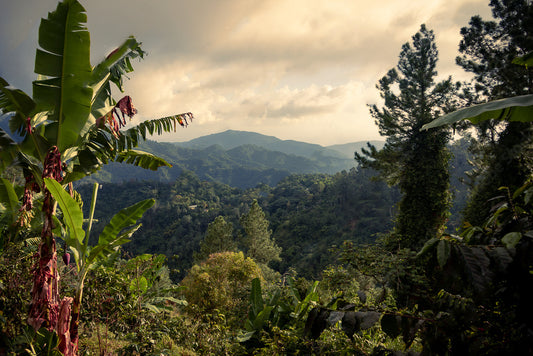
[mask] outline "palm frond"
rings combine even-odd
[[[167,162],[163,159],[152,154],[145,152],[137,150],[128,150],[118,154],[114,161],[123,162],[144,168],[144,169],[157,170],[158,168],[163,166],[172,167],[172,165]]]
[[[143,122],[138,125],[123,132],[119,139],[119,148],[126,149],[130,149],[137,146],[140,137],[144,141],[146,140],[147,134],[153,135],[155,134],[160,135],[165,132],[175,132],[178,125],[182,127],[188,126],[189,122],[193,120],[193,114],[189,112],[147,121]]]

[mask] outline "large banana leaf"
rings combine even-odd
[[[13,113],[13,115],[9,121],[9,127],[12,133],[23,136],[26,134],[26,129],[28,124],[27,119],[30,116],[36,105],[34,101],[26,94],[21,90],[10,87],[7,81],[0,77],[0,114]],[[19,138],[14,139],[6,132],[0,128],[0,172],[10,165],[17,155],[18,148],[15,140],[19,140]]]
[[[133,71],[131,60],[138,57],[143,58],[145,53],[140,46],[141,44],[133,37],[129,37],[126,41],[109,55],[102,62],[95,66],[92,72],[92,82],[91,86],[93,90],[93,94],[91,114],[91,118],[89,124],[93,125],[97,119],[105,115],[113,109],[115,103],[111,95],[111,91],[110,82],[113,82],[122,92],[123,75]]]
[[[13,111],[14,115],[10,121],[10,130],[18,134],[22,134],[26,126],[26,120],[30,115],[36,105],[32,98],[19,89],[17,89],[10,87],[7,81],[0,77],[0,113],[9,113]]]
[[[11,163],[16,156],[17,148],[16,142],[0,127],[0,172],[6,169]]]
[[[84,242],[85,232],[83,229],[83,214],[80,206],[76,200],[69,195],[64,189],[60,183],[50,178],[45,178],[44,180],[47,188],[58,203],[61,209],[63,216],[63,220],[66,226],[68,227],[70,236],[82,243]]]
[[[163,159],[152,154],[145,152],[137,150],[127,150],[118,154],[115,161],[119,162],[123,162],[144,168],[144,169],[157,170],[158,168],[163,166],[172,167],[172,165],[167,162]]]
[[[186,127],[193,118],[193,114],[189,112],[188,113],[184,113],[143,122],[136,126],[129,129],[122,133],[118,148],[119,150],[130,149],[137,146],[139,139],[145,140],[148,134],[152,135],[156,134],[160,135],[164,132],[175,132],[177,126]]]
[[[89,265],[93,262],[104,254],[113,252],[112,249],[129,241],[129,239],[134,232],[141,226],[139,225],[134,226],[144,213],[147,210],[155,203],[155,199],[147,199],[122,210],[114,216],[104,228],[99,237],[97,245],[92,248],[87,259],[87,264]],[[127,228],[130,229],[126,232],[121,234],[122,230]]]
[[[18,212],[20,205],[18,197],[12,184],[6,179],[0,177],[0,220],[10,225],[14,224],[17,219]]]
[[[80,132],[84,127],[89,117],[91,109],[92,91],[89,85],[91,81],[92,68],[90,64],[90,35],[85,25],[87,18],[84,7],[77,0],[63,0],[54,12],[49,13],[47,19],[42,19],[39,30],[39,44],[41,48],[37,50],[35,64],[35,72],[43,77],[33,83],[33,96],[39,112],[44,111],[49,112],[48,119],[51,123],[46,129],[45,135],[51,145],[56,145],[61,152],[68,148],[76,145],[80,136]]]
[[[432,128],[455,123],[461,120],[467,119],[475,124],[491,119],[511,121],[529,122],[533,121],[533,95],[523,95],[489,102],[461,109],[441,117],[423,126],[421,130],[426,130]]]
[[[137,203],[127,208],[123,209],[115,215],[105,227],[99,237],[98,244],[106,243],[110,241],[116,237],[122,230],[131,226],[137,223],[137,221],[141,218],[145,211],[154,205],[155,201],[154,199],[148,199]]]
[[[105,60],[93,68],[93,83],[99,82],[109,76],[111,81],[113,81],[122,92],[123,75],[132,72],[133,68],[130,60],[138,57],[143,58],[145,53],[140,46],[141,44],[131,35],[124,43],[108,55]]]
[[[44,181],[47,188],[60,207],[63,215],[63,222],[68,228],[68,234],[65,239],[65,241],[71,248],[74,254],[76,263],[78,264],[78,268],[80,268],[79,263],[83,257],[86,249],[84,244],[85,232],[83,229],[83,213],[78,203],[63,189],[62,185],[53,179],[45,178]]]

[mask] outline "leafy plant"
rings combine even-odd
[[[248,318],[245,322],[245,328],[246,332],[241,334],[238,338],[239,342],[246,342],[254,338],[260,338],[259,334],[263,330],[269,330],[273,327],[284,329],[290,328],[297,329],[304,329],[302,324],[310,309],[316,305],[319,301],[319,297],[317,291],[318,281],[313,282],[309,287],[305,296],[301,298],[292,277],[288,277],[286,290],[281,289],[277,289],[264,301],[262,294],[261,284],[258,278],[252,280],[252,288],[250,296],[250,306],[248,314]],[[288,290],[288,295],[282,293]]]
[[[111,95],[111,82],[122,90],[122,75],[133,70],[131,60],[146,54],[132,36],[94,68],[90,63],[90,34],[85,26],[86,18],[85,8],[76,0],[65,0],[41,22],[39,30],[39,48],[36,53],[35,72],[40,76],[33,84],[33,98],[19,90],[10,87],[7,81],[0,77],[0,113],[11,113],[9,124],[11,132],[22,137],[20,143],[0,129],[0,173],[14,162],[23,168],[26,183],[22,209],[29,212],[32,208],[33,193],[42,191],[44,196],[42,208],[43,214],[42,242],[39,254],[39,268],[35,271],[29,322],[37,331],[42,325],[50,330],[57,329],[62,338],[58,318],[63,312],[69,314],[68,300],[59,301],[56,245],[52,230],[56,203],[44,182],[47,177],[66,184],[93,173],[109,161],[123,161],[152,169],[169,164],[160,158],[131,149],[136,146],[140,138],[146,139],[146,134],[169,132],[178,124],[184,127],[193,116],[189,113],[172,116],[150,121],[129,129],[123,133],[119,130],[125,123],[125,116],[131,117],[137,112],[128,95],[116,102]],[[74,248],[81,247],[82,230],[72,225],[71,236]],[[62,343],[59,348],[66,353],[70,353]]]
[[[162,255],[156,255],[144,254],[131,259],[126,263],[125,268],[132,271],[134,276],[129,283],[129,289],[137,300],[137,305],[142,308],[158,313],[166,311],[171,311],[174,309],[168,303],[180,306],[186,306],[188,303],[184,300],[176,298],[170,295],[178,294],[185,287],[176,287],[170,284],[168,276],[168,269],[165,265],[166,256]],[[166,282],[168,285],[161,284]],[[164,277],[167,280],[163,282]]]
[[[67,304],[62,304],[62,308],[69,308],[72,302],[72,319],[66,317],[66,324],[59,324],[68,330],[71,338],[70,344],[66,348],[71,348],[77,353],[79,319],[85,279],[90,269],[94,267],[97,263],[105,260],[111,255],[123,244],[129,242],[132,235],[140,226],[134,224],[141,218],[143,213],[156,202],[152,199],[142,201],[117,213],[106,226],[100,235],[96,246],[89,247],[89,241],[98,187],[95,183],[87,232],[83,228],[83,213],[77,201],[68,194],[58,182],[52,179],[45,178],[45,185],[61,209],[63,222],[68,229],[63,239],[74,256],[78,275],[75,298],[65,299]]]

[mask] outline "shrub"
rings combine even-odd
[[[263,279],[261,271],[257,264],[251,258],[245,258],[242,252],[223,252],[210,255],[208,259],[199,265],[194,265],[181,283],[182,286],[186,287],[183,293],[188,302],[198,308],[189,308],[190,312],[194,309],[201,313],[211,313],[217,310],[226,315],[229,323],[246,318],[247,308],[251,285],[251,281],[255,278]]]

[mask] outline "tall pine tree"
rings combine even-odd
[[[450,78],[435,84],[436,68],[438,53],[433,32],[422,25],[419,31],[412,38],[411,43],[405,43],[402,47],[397,67],[390,70],[379,82],[377,87],[384,102],[382,109],[372,104],[370,111],[378,126],[380,134],[387,137],[385,146],[379,151],[369,143],[369,150],[362,149],[363,154],[356,153],[355,157],[362,167],[370,167],[379,171],[380,177],[392,185],[398,184],[403,195],[398,207],[398,213],[390,247],[396,247],[416,249],[422,246],[426,240],[443,231],[450,202],[448,162],[450,156],[446,148],[450,133],[444,128],[420,132],[421,127],[446,111],[451,109],[451,95],[455,87]]]
[[[478,97],[480,102],[533,93],[533,68],[512,64],[513,59],[533,51],[533,6],[529,0],[490,0],[494,20],[485,21],[479,16],[472,17],[468,26],[461,29],[462,38],[459,48],[461,55],[455,60],[463,69],[474,74],[474,83],[475,93],[471,97]],[[463,218],[474,225],[482,225],[489,215],[492,203],[490,199],[500,194],[498,188],[504,185],[513,190],[521,186],[533,171],[533,127],[532,123],[488,121],[480,125],[476,125],[478,149],[482,154],[480,175]]]
[[[269,223],[265,216],[265,214],[256,200],[254,200],[248,213],[242,216],[240,222],[244,229],[245,235],[242,240],[245,246],[247,255],[258,263],[266,265],[272,261],[280,261],[281,248],[276,245],[275,241],[271,238],[272,232],[268,227]]]

